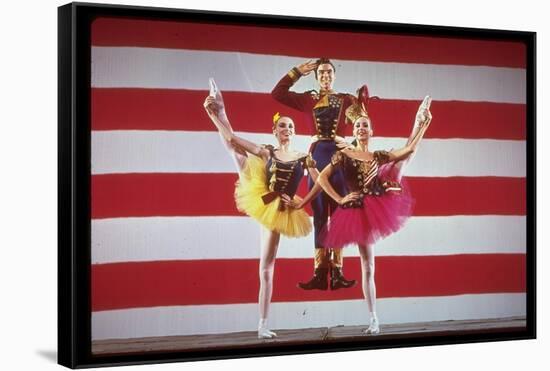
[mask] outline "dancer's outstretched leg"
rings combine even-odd
[[[213,78],[209,78],[209,95],[214,98],[214,100],[217,106],[217,116],[220,121],[231,133],[233,132],[225,109],[224,102],[221,92],[217,86]]]
[[[276,232],[267,230],[262,226],[261,258],[260,256],[259,273],[260,284],[259,295],[259,312],[260,318],[258,328],[258,338],[272,338],[277,336],[275,332],[268,330],[267,322],[273,289],[273,278],[275,262],[277,252],[280,238],[280,234]]]
[[[230,155],[239,174],[239,176],[244,168],[246,162],[247,156],[246,152],[239,147],[230,142],[225,139],[221,132],[219,132],[222,143]]]
[[[210,97],[212,97],[215,104],[215,109],[207,109],[208,113],[218,130],[222,143],[230,155],[239,173],[240,174],[244,167],[247,157],[246,152],[234,144],[228,139],[231,134],[233,134],[233,130],[227,116],[222,95],[215,82],[212,78],[209,79],[210,93]]]
[[[431,96],[426,96],[423,100],[417,111],[417,113],[415,117],[415,121],[412,128],[411,132],[406,144],[409,145],[416,136],[420,128],[420,123],[424,121],[424,112],[430,108],[431,102]],[[394,165],[397,170],[397,177],[396,181],[400,181],[404,173],[405,167],[411,162],[413,158],[416,154],[415,150],[409,157],[403,160],[399,161]]]
[[[380,332],[378,319],[376,313],[376,299],[375,270],[375,262],[374,245],[359,245],[358,247],[360,252],[362,273],[362,287],[364,296],[367,302],[368,308],[370,315],[370,326],[364,332],[371,334],[376,334]]]

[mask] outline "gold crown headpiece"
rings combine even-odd
[[[358,118],[363,117],[369,118],[368,114],[363,108],[361,104],[357,103],[355,103],[348,107],[345,112],[346,118],[353,124]]]
[[[358,118],[363,117],[370,119],[367,109],[368,104],[371,99],[379,99],[379,97],[375,96],[370,97],[367,85],[363,85],[357,92],[358,96],[356,102],[347,108],[345,112],[346,118],[353,124]]]

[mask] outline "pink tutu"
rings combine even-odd
[[[404,178],[401,182],[402,191],[398,193],[390,191],[379,196],[371,195],[365,195],[363,199],[363,206],[359,208],[338,208],[331,217],[329,222],[321,234],[324,247],[337,248],[353,244],[373,244],[400,229],[411,215],[414,202]],[[389,164],[381,167],[379,177],[384,180],[396,180],[395,168]]]

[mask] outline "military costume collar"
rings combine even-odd
[[[336,91],[332,89],[328,90],[321,89],[319,92],[320,97],[321,96],[329,94],[336,94]]]

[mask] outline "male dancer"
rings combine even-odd
[[[352,104],[356,102],[356,98],[349,94],[338,93],[333,90],[333,85],[336,70],[334,65],[329,59],[321,58],[314,62],[308,61],[294,68],[279,81],[272,92],[273,98],[285,105],[305,113],[312,114],[314,135],[310,152],[320,172],[329,163],[332,156],[338,148],[338,143],[345,145],[344,137],[345,111]],[[312,201],[314,216],[315,257],[314,262],[314,275],[307,283],[298,282],[298,287],[307,290],[317,289],[326,290],[328,286],[328,275],[330,269],[330,290],[353,287],[357,281],[345,279],[343,275],[343,262],[342,249],[330,249],[320,244],[319,234],[328,221],[329,215],[336,209],[337,204],[323,192]],[[302,76],[306,76],[313,71],[319,84],[319,92],[313,91],[298,93],[289,90]],[[341,173],[336,172],[330,180],[337,192],[344,195],[344,181]],[[309,188],[313,187],[314,182],[309,178]]]

